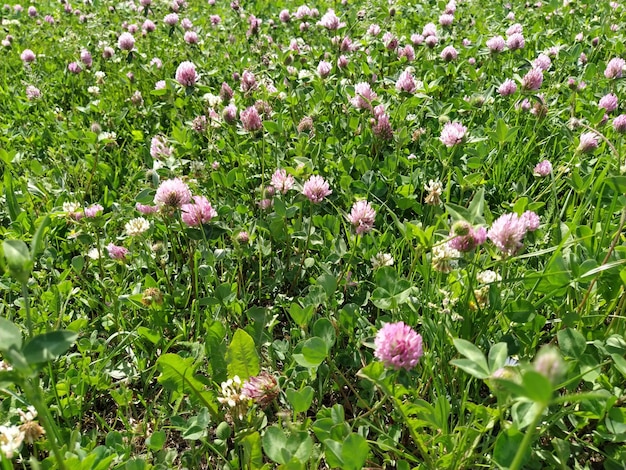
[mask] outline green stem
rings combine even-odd
[[[28,333],[29,339],[32,339],[33,335],[33,327],[31,315],[28,287],[26,281],[21,283],[22,290],[22,294],[24,299],[24,303],[26,314],[26,322]]]
[[[53,423],[52,418],[48,409],[43,402],[41,398],[39,387],[32,384],[30,380],[26,380],[24,383],[24,390],[29,400],[35,408],[48,438],[49,443],[60,470],[67,470],[61,451],[58,444],[59,438],[57,430]]]
[[[541,404],[532,422],[528,428],[520,445],[517,451],[513,461],[508,470],[516,470],[520,469],[526,452],[530,445],[531,444],[535,429],[538,425],[540,421],[544,411],[547,405]]]

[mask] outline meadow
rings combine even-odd
[[[626,144],[626,9],[621,2],[575,0],[487,2],[479,0],[312,0],[308,3],[256,0],[10,1],[0,12],[0,469],[363,469],[624,469],[626,460]]]

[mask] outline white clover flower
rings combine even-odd
[[[130,236],[135,236],[140,235],[149,229],[150,225],[149,221],[142,217],[138,217],[129,221],[125,225],[125,229],[126,233]]]
[[[221,96],[214,95],[210,93],[207,93],[203,95],[203,99],[206,101],[209,106],[214,108],[218,106],[222,103],[222,99],[219,97]]]
[[[91,86],[89,87],[88,88],[88,92],[91,94],[95,95],[99,95],[100,93],[100,88],[97,86]]]
[[[477,274],[476,279],[479,283],[485,284],[489,284],[501,280],[501,276],[493,271],[491,270],[484,270],[486,271],[482,271]]]
[[[24,432],[22,432],[18,426],[0,426],[0,450],[3,456],[9,459],[13,459],[14,453],[18,452],[24,439]]]
[[[64,202],[62,206],[64,212],[71,214],[78,212],[81,210],[81,205],[77,202]]]
[[[371,258],[372,268],[375,270],[387,266],[393,266],[394,260],[391,254],[379,252]]]

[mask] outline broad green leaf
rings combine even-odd
[[[283,464],[290,460],[291,455],[287,456],[290,458],[285,459],[285,457],[281,451],[287,446],[287,438],[283,430],[275,425],[266,429],[266,430],[262,438],[262,447],[265,454],[273,461],[280,464]]]
[[[535,317],[535,313],[536,309],[532,303],[526,300],[522,299],[518,299],[510,304],[508,308],[506,308],[505,313],[508,318],[512,321],[519,323],[526,323],[531,321]]]
[[[522,377],[522,385],[525,391],[525,395],[529,398],[539,403],[548,404],[552,398],[553,388],[549,379],[543,375],[533,370],[528,370]]]
[[[300,390],[288,389],[285,391],[287,398],[289,402],[293,408],[294,414],[305,412],[308,410],[312,402],[314,395],[314,390],[311,386],[307,386]]]
[[[314,335],[323,339],[326,343],[328,350],[332,348],[335,342],[336,338],[336,333],[335,328],[331,322],[326,318],[320,318],[315,322],[312,330]]]
[[[489,371],[489,368],[487,362],[483,353],[480,349],[470,342],[466,340],[459,338],[453,339],[453,343],[458,352],[464,356],[471,361],[475,363],[481,367],[484,371]]]
[[[246,435],[240,442],[243,449],[243,456],[244,464],[242,468],[259,469],[263,466],[263,456],[261,438],[259,433],[256,431]]]
[[[490,372],[493,373],[504,366],[506,362],[507,356],[507,344],[503,342],[498,343],[491,347],[488,357],[489,367]]]
[[[509,427],[509,428],[500,432],[496,440],[493,457],[496,464],[501,468],[507,468],[512,464],[518,449],[525,435],[513,427]],[[530,449],[529,447],[526,454],[524,457],[524,461],[526,461],[530,455]]]
[[[344,464],[342,468],[344,470],[361,470],[363,467],[369,453],[369,446],[365,438],[360,435],[355,433],[352,433],[344,440],[341,452]]]
[[[291,317],[296,323],[299,327],[303,328],[307,326],[311,319],[313,315],[315,309],[314,305],[309,305],[304,308],[298,304],[294,302],[289,308],[288,312]]]
[[[26,344],[23,350],[24,356],[29,364],[37,364],[54,360],[58,357],[66,352],[72,345],[75,341],[78,335],[74,332],[65,330],[58,330],[38,335]]]
[[[166,433],[161,430],[152,433],[146,440],[146,444],[150,450],[155,451],[161,450],[165,444],[166,438]]]
[[[245,331],[239,328],[233,336],[230,344],[227,349],[226,356],[228,375],[230,379],[236,375],[240,377],[242,382],[252,376],[256,376],[260,372],[259,360],[253,338]]]
[[[319,366],[325,359],[328,353],[327,343],[321,338],[317,337],[313,337],[306,340],[303,344],[300,353],[293,354],[293,357],[299,365],[309,368],[314,368]]]
[[[21,349],[22,343],[22,334],[19,328],[12,322],[4,318],[0,318],[0,351],[5,352],[12,348]]]
[[[469,359],[454,359],[450,361],[450,365],[451,364],[458,367],[473,376],[480,379],[485,379],[491,376],[491,374],[488,369],[484,366],[473,361]]]
[[[613,360],[616,368],[626,379],[626,359],[623,357],[616,354],[612,354],[611,357]]]
[[[564,355],[578,359],[581,358],[586,348],[586,341],[583,335],[578,331],[571,328],[567,328],[558,331],[557,336],[559,346]]]

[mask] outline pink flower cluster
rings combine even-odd
[[[371,206],[369,202],[364,200],[355,202],[348,217],[349,222],[354,226],[357,234],[361,234],[366,233],[372,230],[375,222],[376,212]]]
[[[205,196],[193,196],[193,203],[188,203],[181,206],[182,215],[181,216],[184,223],[192,227],[196,227],[209,222],[213,218],[218,215],[217,213]]]
[[[388,368],[409,370],[414,368],[418,363],[423,354],[423,344],[421,335],[417,333],[409,326],[402,322],[395,323],[386,323],[378,332],[374,341],[375,347],[374,356],[383,362],[384,366]]]
[[[536,230],[539,226],[540,222],[537,214],[531,211],[526,211],[520,216],[514,213],[508,213],[501,216],[495,220],[486,235],[505,256],[512,256],[522,248],[523,244],[522,242],[527,232]]]
[[[452,147],[459,144],[463,142],[464,139],[467,132],[467,128],[458,122],[449,122],[444,125],[440,138],[441,142],[448,147]]]
[[[303,193],[309,200],[315,204],[319,203],[328,195],[332,194],[332,190],[330,190],[328,182],[322,177],[318,175],[313,175],[303,184]]]
[[[452,226],[450,234],[451,239],[448,241],[448,245],[455,250],[462,252],[469,252],[486,241],[487,235],[485,228],[481,227],[474,227],[466,221],[459,221]]]

